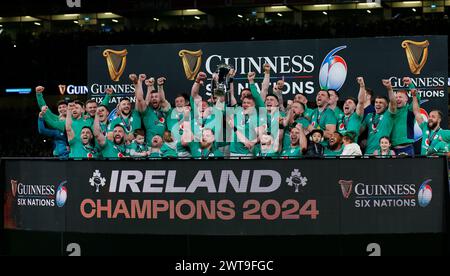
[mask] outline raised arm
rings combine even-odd
[[[145,80],[145,84],[147,88],[147,92],[145,98],[145,107],[149,106],[151,103],[151,95],[155,90],[155,80],[152,76],[152,78]]]
[[[405,85],[408,86],[408,89],[411,93],[413,91],[411,90],[416,90],[416,92],[417,92],[417,90],[414,84],[411,79],[412,78],[406,77],[405,77],[402,79]],[[420,106],[420,102],[421,98],[419,93],[417,93],[416,94],[416,96],[418,100],[419,108]],[[411,111],[412,111],[412,105],[409,105],[408,110]]]
[[[417,90],[413,89],[415,90],[411,90],[412,100],[413,107],[413,111],[416,120],[419,125],[423,123],[424,121],[424,120],[420,112],[420,108],[417,96]]]
[[[72,127],[73,122],[72,115],[72,109],[68,109],[67,111],[67,115],[65,125],[67,136],[69,142],[73,140],[75,138],[75,134],[74,131]]]
[[[264,102],[269,92],[270,82],[270,73],[271,69],[269,64],[265,63],[263,67],[264,67],[264,78],[261,89],[261,98],[262,98]]]
[[[263,107],[265,107],[265,105],[264,101],[259,93],[255,84],[255,80],[256,74],[255,72],[249,72],[248,75],[248,81],[250,85],[250,87],[251,93],[255,101],[256,107],[257,109]]]
[[[193,142],[193,138],[194,138],[192,131],[191,124],[190,120],[187,120],[185,119],[190,117],[190,112],[188,108],[185,108],[183,118],[186,120],[181,123],[183,123],[183,134],[181,138],[181,143],[183,147],[188,147],[189,145],[189,143]]]
[[[94,121],[94,126],[93,124],[94,130],[94,135],[99,145],[102,147],[104,146],[106,142],[106,138],[103,134],[101,129],[99,116],[97,111]]]
[[[203,86],[205,81],[207,78],[207,77],[206,73],[202,72],[200,72],[197,76],[195,81],[192,87],[191,91],[191,95],[194,99],[198,97],[202,97],[199,94],[201,86]]]
[[[397,106],[396,97],[390,80],[388,79],[383,79],[382,82],[383,84],[386,88],[388,92],[389,104],[389,111],[394,114],[395,114],[397,110]]]
[[[105,91],[105,96],[101,103],[101,105],[103,105],[108,106],[113,93],[113,89],[111,88],[107,88]]]
[[[229,81],[229,86],[230,92],[229,90],[231,100],[230,104],[231,106],[235,106],[237,105],[237,101],[235,97],[235,90],[234,79],[236,72],[234,69],[231,69],[229,73],[229,77],[230,83]]]
[[[364,79],[363,77],[359,77],[358,76],[357,81],[359,85],[358,103],[356,109],[356,113],[361,117],[363,117],[364,113],[364,103],[366,96],[366,92]]]
[[[161,102],[161,108],[168,111],[169,108],[170,110],[170,103],[166,100],[164,88],[164,85],[166,81],[166,78],[164,77],[160,77],[157,81],[158,88],[158,92],[160,96]]]
[[[136,74],[130,74],[129,77],[133,84],[135,88],[136,104],[137,110],[141,113],[145,112],[145,111],[147,108],[147,104],[145,100],[144,99],[144,95],[142,87],[142,85],[139,85],[139,80]]]
[[[40,110],[45,106],[47,106],[43,96],[43,91],[44,93],[45,89],[43,86],[39,86],[35,88],[37,102]],[[50,110],[47,108],[46,112],[43,113],[47,114],[47,117],[52,120],[59,120],[59,116],[55,114]]]
[[[282,80],[277,81],[277,83],[273,90],[274,93],[277,97],[278,98],[280,111],[285,112],[284,102],[283,95],[283,89],[285,85],[284,77],[283,76]]]
[[[301,151],[304,152],[306,151],[307,147],[307,139],[305,134],[305,130],[303,128],[301,124],[297,124],[296,127],[300,129],[300,143]]]
[[[43,106],[41,110],[43,110],[39,113],[38,126],[38,130],[39,134],[49,137],[53,137],[52,138],[59,136],[59,131],[52,129],[47,128],[45,125],[43,117],[46,112],[48,111],[48,107],[47,106]]]

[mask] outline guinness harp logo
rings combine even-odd
[[[184,50],[179,51],[179,55],[182,59],[182,61],[187,80],[194,80],[196,76],[199,72],[201,67],[202,59],[202,54],[203,54],[202,50],[194,51]]]
[[[418,75],[420,74],[422,69],[427,62],[428,54],[429,41],[428,40],[421,42],[417,42],[409,40],[404,40],[401,45],[405,50],[410,69],[413,74]]]
[[[117,82],[119,81],[126,67],[128,51],[126,49],[121,51],[117,51],[109,49],[108,49],[103,52],[103,55],[106,59],[110,76],[111,80]]]
[[[58,86],[59,88],[60,94],[63,95],[65,94],[66,90],[66,85],[60,85]]]
[[[17,189],[18,181],[14,180],[11,180],[11,189],[13,197],[16,197],[17,191]]]
[[[342,193],[345,199],[348,199],[350,196],[352,192],[353,181],[351,180],[349,181],[341,180],[340,179],[339,184],[341,187]]]

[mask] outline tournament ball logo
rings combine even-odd
[[[430,184],[432,180],[430,179],[428,180],[427,180],[420,186],[418,196],[418,202],[420,207],[426,207],[431,203],[432,197],[432,189]]]
[[[56,197],[56,203],[59,208],[65,207],[64,206],[67,200],[68,194],[67,188],[65,186],[67,183],[67,181],[64,181],[64,182],[60,184],[57,190]]]
[[[348,67],[346,61],[342,57],[334,54],[340,51],[347,48],[347,46],[341,46],[336,48],[329,52],[322,63],[320,71],[319,78],[320,85],[322,90],[327,90],[332,89],[338,91],[341,89],[346,80]]]

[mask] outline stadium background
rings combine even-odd
[[[38,112],[34,94],[34,87],[39,84],[46,86],[45,97],[51,108],[55,109],[55,103],[62,98],[57,88],[58,84],[87,85],[87,46],[102,45],[238,41],[248,41],[290,39],[335,38],[423,35],[447,35],[450,26],[448,17],[450,6],[450,1],[382,1],[381,5],[368,4],[364,1],[336,1],[288,0],[281,1],[261,0],[131,0],[127,1],[101,0],[81,1],[82,8],[68,8],[64,0],[18,0],[0,2],[0,108],[3,116],[0,138],[0,156],[51,157],[52,142],[38,135],[36,122]],[[280,250],[286,250],[286,255],[299,253],[295,248],[306,243],[313,245],[319,243],[344,248],[330,254],[356,253],[352,249],[357,244],[369,242],[370,237],[314,238],[294,241],[289,237],[272,240],[269,236],[265,242]],[[159,238],[123,237],[123,240],[141,241],[143,253],[147,244],[161,245],[162,253],[170,254],[169,248],[176,245],[194,255],[202,255],[200,249],[190,248],[190,244],[196,241],[208,243],[206,238],[199,237]],[[30,240],[40,240],[44,243],[28,250],[30,254],[39,252],[50,240],[56,245],[61,242],[61,237],[43,233],[31,237],[25,234],[7,234],[11,244],[19,244],[11,254],[20,254]],[[405,253],[405,247],[409,247],[411,255],[415,253],[414,248],[421,247],[425,253],[427,246],[439,252],[449,250],[440,246],[448,242],[447,236],[421,236],[411,245],[405,236],[404,247],[390,248]],[[64,239],[76,238],[99,242],[99,248],[109,247],[108,237],[78,237],[73,233]],[[261,252],[261,239],[246,238],[249,255]],[[32,88],[31,94],[5,93],[10,88]],[[214,242],[224,245],[228,243],[227,239],[219,238]],[[394,241],[397,237],[384,236],[385,241]],[[281,245],[290,243],[294,245],[288,250]],[[48,249],[47,254],[59,254]],[[319,250],[313,254],[325,254]],[[72,97],[87,98],[82,95]]]
[[[3,115],[14,120],[4,120],[0,138],[0,156],[51,156],[52,142],[37,136],[37,110],[33,90],[30,96],[6,93],[7,88],[32,88],[39,84],[48,87],[45,96],[51,108],[61,99],[57,86],[61,84],[82,86],[87,84],[87,47],[94,45],[109,45],[233,41],[289,39],[363,37],[409,35],[446,35],[449,29],[449,1],[382,1],[382,5],[341,1],[256,1],[242,0],[196,1],[166,0],[142,1],[82,1],[82,8],[68,8],[65,1],[41,1],[21,0],[10,5],[6,0],[0,4],[0,84],[0,109]],[[373,62],[368,56],[368,63]]]

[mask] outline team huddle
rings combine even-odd
[[[166,99],[164,88],[166,80],[163,76],[155,80],[144,75],[129,75],[135,89],[135,104],[129,98],[122,98],[117,106],[115,117],[110,116],[109,104],[114,93],[112,89],[105,90],[105,97],[100,105],[94,100],[65,102],[58,102],[58,115],[49,110],[43,97],[44,87],[36,87],[37,102],[41,110],[38,121],[40,134],[53,138],[54,146],[53,156],[61,158],[86,159],[107,159],[130,158],[140,159],[185,158],[205,159],[212,158],[255,158],[259,157],[280,158],[359,156],[364,155],[386,157],[401,155],[414,156],[414,126],[416,121],[423,133],[420,155],[447,155],[449,151],[450,131],[441,128],[442,112],[438,110],[431,111],[427,122],[420,112],[420,97],[410,78],[406,77],[402,80],[408,89],[394,92],[390,80],[382,80],[387,95],[374,95],[372,90],[366,87],[363,77],[356,78],[355,87],[359,88],[358,98],[346,98],[342,108],[338,107],[339,93],[334,90],[322,90],[317,93],[314,110],[304,95],[298,94],[292,99],[285,102],[283,96],[284,80],[280,80],[271,87],[270,66],[266,64],[264,68],[264,78],[260,92],[255,82],[256,75],[253,71],[248,74],[248,87],[240,93],[240,105],[235,96],[233,79],[235,72],[231,70],[227,79],[228,90],[225,96],[212,92],[210,97],[203,97],[201,91],[208,76],[201,71],[193,84],[190,96],[176,95],[173,107]],[[214,74],[212,78],[217,79],[218,75]],[[412,100],[409,104],[409,95]]]

